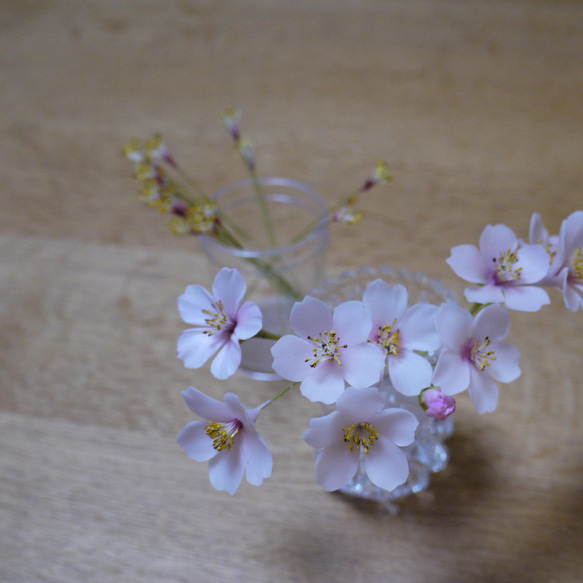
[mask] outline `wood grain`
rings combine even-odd
[[[187,371],[175,357],[175,341],[182,328],[175,301],[187,284],[211,282],[195,240],[173,237],[157,214],[136,203],[130,169],[119,153],[126,139],[161,130],[184,165],[211,191],[244,175],[216,113],[229,104],[244,109],[243,128],[256,140],[261,174],[287,176],[312,184],[331,202],[355,188],[381,158],[388,159],[396,180],[364,200],[365,221],[352,229],[333,231],[329,259],[329,274],[364,264],[404,266],[430,274],[459,292],[463,289],[444,261],[453,245],[476,242],[484,225],[503,222],[525,237],[531,213],[538,210],[553,233],[566,215],[583,206],[583,107],[583,5],[578,1],[330,0],[136,1],[37,2],[0,0],[0,130],[2,134],[0,232],[0,573],[1,583],[178,581],[303,582],[577,582],[583,580],[583,496],[581,359],[583,315],[567,313],[559,296],[538,314],[513,314],[512,340],[522,352],[522,378],[502,388],[498,412],[479,417],[461,397],[448,470],[434,477],[430,491],[404,503],[397,517],[374,505],[323,492],[313,481],[312,453],[300,438],[315,407],[294,393],[259,421],[276,459],[273,476],[259,489],[244,484],[234,498],[211,489],[205,465],[188,460],[174,438],[190,417],[179,392],[192,383],[217,398],[230,389],[251,405],[271,397],[282,386],[238,377],[219,384],[207,370]]]

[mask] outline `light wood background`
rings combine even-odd
[[[126,139],[162,132],[181,161],[210,191],[245,175],[216,114],[230,104],[244,109],[243,129],[257,141],[260,173],[292,177],[310,183],[331,202],[357,186],[379,159],[387,159],[396,177],[392,186],[374,191],[364,203],[369,218],[357,227],[333,231],[328,274],[365,264],[403,266],[428,273],[459,292],[463,287],[444,261],[453,245],[476,242],[485,224],[503,222],[525,237],[531,212],[539,211],[553,233],[568,214],[583,206],[583,3],[564,0],[226,0],[0,1],[0,580],[4,583],[63,582],[356,582],[425,583],[575,582],[583,580],[583,396],[582,378],[583,314],[567,312],[559,295],[538,314],[513,314],[512,340],[522,352],[523,377],[502,389],[498,412],[478,417],[465,397],[460,398],[450,467],[434,477],[430,491],[404,503],[397,517],[373,505],[323,492],[313,481],[312,451],[300,440],[313,406],[298,395],[290,395],[259,422],[275,456],[274,474],[260,489],[244,484],[234,497],[212,490],[205,465],[188,460],[174,439],[191,417],[179,393],[191,383],[217,398],[234,389],[249,406],[260,403],[282,387],[236,377],[223,384],[212,379],[208,370],[186,371],[175,357],[175,342],[182,328],[175,301],[188,283],[210,283],[196,240],[173,237],[157,214],[137,203],[129,165],[119,154]]]

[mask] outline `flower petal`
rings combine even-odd
[[[488,225],[485,227],[481,235],[479,244],[481,255],[485,264],[488,265],[492,264],[494,260],[498,260],[501,252],[509,250],[513,251],[516,249],[518,242],[516,235],[510,228],[503,224],[499,224],[494,226]]]
[[[359,388],[348,387],[337,400],[336,405],[337,409],[342,413],[346,414],[358,422],[365,422],[384,406],[384,401],[378,390],[373,387]]]
[[[337,443],[320,451],[316,457],[315,468],[315,474],[316,482],[320,484],[326,491],[332,491],[337,490],[349,483],[356,473],[359,465],[359,454],[356,452],[351,452],[343,441]]]
[[[184,449],[187,456],[196,461],[206,461],[215,456],[218,452],[213,446],[213,440],[207,435],[206,431],[207,421],[195,421],[186,425],[177,436],[177,440],[180,446]]]
[[[178,298],[178,308],[182,320],[189,324],[200,326],[205,326],[209,316],[202,311],[215,312],[216,308],[214,304],[214,299],[206,289],[200,285],[191,285],[186,288],[185,293]]]
[[[217,300],[222,300],[227,315],[234,317],[245,295],[247,285],[242,275],[236,269],[224,267],[216,276],[212,288],[213,294]]]
[[[296,302],[292,308],[290,316],[290,323],[292,328],[296,335],[302,338],[306,338],[309,336],[317,336],[324,331],[332,331],[332,312],[328,306],[322,301],[307,295],[302,302]]]
[[[274,359],[273,364],[273,368],[276,373],[283,378],[293,381],[301,381],[311,374],[313,370],[306,361],[313,356],[312,348],[313,346],[310,342],[292,335],[286,335],[279,339],[271,349],[271,352]]]
[[[487,283],[490,279],[490,273],[489,266],[485,264],[477,247],[473,245],[466,244],[455,247],[451,249],[451,255],[446,261],[457,275],[466,281],[473,283]]]
[[[341,373],[348,384],[356,388],[364,388],[375,384],[379,381],[385,365],[385,351],[381,349],[376,345],[369,343],[362,343],[348,348],[343,351],[341,356],[342,368]]]
[[[311,401],[318,401],[327,404],[333,404],[345,389],[345,384],[341,369],[334,361],[326,361],[317,365],[313,372],[304,378],[300,386],[300,390],[303,395]]]
[[[271,476],[273,463],[273,457],[263,437],[255,432],[245,432],[242,437],[243,456],[245,463],[247,483],[258,486],[261,485],[264,479]]]
[[[419,395],[422,390],[430,386],[433,370],[431,364],[423,357],[409,350],[402,350],[398,356],[393,355],[389,355],[388,360],[388,371],[391,382],[396,390],[404,395],[411,396]]]
[[[523,245],[517,254],[518,260],[516,264],[516,269],[521,269],[519,281],[524,284],[531,284],[539,281],[546,276],[549,270],[550,261],[550,257],[546,250],[540,245]]]
[[[342,434],[343,423],[343,419],[337,410],[327,415],[310,419],[309,424],[309,428],[304,432],[303,437],[304,441],[313,448],[320,449],[327,447],[337,441]]]
[[[488,284],[481,287],[473,288],[467,288],[464,290],[464,294],[468,302],[485,304],[490,303],[500,303],[504,302],[505,298],[503,290],[500,286],[493,284]]]
[[[508,310],[498,305],[492,305],[485,308],[478,313],[475,319],[471,336],[473,340],[479,340],[480,344],[486,336],[492,341],[496,341],[501,340],[506,337],[510,330],[510,318]]]
[[[441,343],[435,327],[435,317],[440,307],[428,304],[416,304],[408,309],[405,315],[398,324],[401,334],[401,344],[408,349],[417,350],[428,351],[437,349]]]
[[[210,481],[214,488],[218,490],[224,490],[228,492],[232,495],[236,492],[242,480],[245,469],[241,441],[236,439],[231,450],[222,450],[213,458],[209,461],[209,475]]]
[[[411,444],[414,439],[416,429],[419,423],[414,414],[404,409],[392,408],[378,412],[370,422],[382,436],[390,440],[399,446],[406,446]]]
[[[372,317],[370,311],[365,308],[363,303],[359,301],[349,301],[341,304],[334,309],[333,318],[332,329],[337,332],[339,338],[342,344],[346,343],[350,346],[364,342],[368,339],[372,324]]]
[[[498,342],[492,344],[490,348],[494,351],[495,360],[491,361],[490,365],[487,369],[488,374],[496,380],[500,382],[508,383],[517,379],[521,374],[521,370],[519,366],[520,353],[514,345],[506,342]]]
[[[436,330],[441,340],[446,347],[456,352],[461,352],[469,340],[472,324],[472,317],[469,312],[454,304],[447,303],[442,305],[435,317]]]
[[[371,311],[373,320],[375,327],[392,324],[394,320],[399,320],[407,310],[408,296],[406,288],[402,285],[391,286],[382,280],[378,278],[368,286],[363,295],[363,302],[366,308]]]
[[[499,391],[497,384],[485,371],[482,371],[472,366],[470,372],[471,376],[471,380],[469,388],[470,397],[473,404],[478,413],[482,414],[486,412],[493,412],[496,408],[498,399]]]
[[[242,355],[241,348],[238,341],[230,340],[223,346],[214,359],[211,365],[211,373],[215,378],[223,380],[228,378],[236,372],[240,364]]]
[[[504,289],[505,304],[507,308],[527,312],[533,312],[538,311],[544,305],[550,304],[550,299],[546,291],[540,287],[532,286],[515,286]]]
[[[369,453],[365,455],[365,466],[366,472],[369,478],[375,485],[388,491],[392,490],[407,480],[409,473],[409,468],[405,454],[391,441],[381,436],[374,444]]]
[[[190,329],[182,332],[177,343],[177,355],[179,359],[183,360],[185,367],[195,369],[204,365],[207,361],[225,342],[225,336],[221,334],[207,335],[200,329]]]
[[[222,402],[212,398],[206,395],[201,391],[193,387],[188,387],[182,394],[184,400],[190,411],[204,419],[223,423],[232,421],[232,415],[226,405]]]
[[[255,336],[262,326],[262,314],[258,305],[252,302],[245,302],[238,311],[236,315],[236,326],[234,330],[234,335],[241,340],[245,340]]]
[[[450,350],[444,350],[440,355],[433,376],[433,384],[441,388],[442,392],[447,395],[454,395],[459,393],[468,388],[470,381],[470,369],[474,367],[458,352]]]

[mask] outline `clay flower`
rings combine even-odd
[[[339,398],[336,404],[337,410],[323,417],[310,419],[308,430],[304,433],[304,440],[311,446],[317,449],[315,465],[315,480],[327,491],[337,490],[350,482],[359,468],[362,450],[364,454],[364,468],[370,480],[377,486],[390,491],[406,481],[409,473],[408,464],[404,453],[398,448],[412,443],[418,422],[413,414],[403,409],[383,409],[384,401],[377,389],[370,387],[359,389],[348,387]]]
[[[583,308],[583,211],[576,211],[563,221],[560,232],[557,255],[551,269],[551,277],[555,277],[558,285],[562,290],[566,307],[573,312]]]
[[[550,261],[549,256],[541,245],[530,245],[522,244],[511,229],[504,225],[500,224],[495,226],[490,225],[486,226],[480,238],[479,249],[473,245],[462,245],[453,248],[447,262],[459,277],[480,286],[464,290],[468,302],[487,303],[504,303],[508,308],[523,311],[537,311],[544,305],[551,302],[545,289],[530,285],[538,282],[548,274]]]
[[[421,406],[428,416],[438,420],[444,420],[456,411],[456,403],[453,397],[444,394],[439,387],[433,386],[421,392],[419,400]]]
[[[203,287],[199,285],[188,286],[185,292],[178,300],[179,313],[184,321],[197,327],[184,331],[179,337],[177,354],[187,368],[199,368],[212,356],[218,352],[211,365],[211,372],[217,379],[226,379],[235,373],[241,361],[241,349],[238,341],[253,337],[262,327],[262,318],[259,306],[249,301],[241,305],[246,291],[246,282],[236,269],[223,268],[217,275],[214,281],[211,294]]]
[[[387,360],[389,377],[395,389],[404,395],[411,396],[419,395],[422,390],[430,386],[433,370],[429,362],[414,351],[434,351],[440,346],[440,341],[435,329],[434,319],[439,307],[427,304],[418,304],[408,308],[408,296],[406,288],[401,285],[391,286],[379,279],[370,284],[365,291],[363,297],[364,306],[372,312],[372,329],[369,335],[369,341],[380,347]]]
[[[518,351],[512,344],[502,341],[507,335],[510,329],[510,320],[508,310],[498,305],[491,305],[479,312],[472,324],[472,315],[467,311],[454,304],[443,304],[436,317],[436,328],[444,346],[436,366],[433,379],[434,385],[439,386],[445,395],[453,395],[461,392],[468,388],[472,402],[478,413],[493,412],[497,404],[499,391],[496,381],[506,383],[516,380],[521,373],[518,363],[520,356]]]
[[[237,395],[230,393],[225,394],[224,403],[209,397],[194,387],[189,387],[182,395],[189,409],[204,420],[194,421],[186,425],[178,435],[177,440],[190,458],[196,461],[209,461],[209,475],[211,483],[216,490],[224,490],[233,495],[238,488],[245,473],[247,482],[253,485],[261,485],[264,478],[270,477],[272,470],[272,455],[264,439],[255,429],[256,420],[263,406],[252,409],[245,408]]]
[[[300,391],[311,401],[320,401],[326,404],[334,403],[345,389],[345,382],[354,387],[361,388],[370,386],[379,381],[384,364],[384,355],[373,345],[367,342],[372,323],[371,314],[360,301],[348,301],[336,307],[333,312],[322,300],[307,296],[302,302],[295,303],[291,312],[290,323],[295,335],[285,335],[272,347],[272,354],[274,358],[273,367],[277,374],[292,381],[301,381]]]

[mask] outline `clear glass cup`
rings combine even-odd
[[[228,185],[212,194],[225,224],[243,245],[239,248],[225,245],[210,236],[201,236],[201,247],[207,258],[211,277],[224,267],[237,268],[248,283],[246,299],[258,304],[263,314],[263,329],[278,335],[289,333],[289,314],[294,302],[299,301],[323,280],[328,236],[327,225],[317,223],[326,211],[325,202],[317,192],[305,184],[288,178],[259,178],[274,238],[270,238],[252,180],[247,180]],[[242,359],[240,372],[259,380],[281,380],[272,368],[271,348],[276,341],[264,338],[253,338],[242,343]],[[304,237],[294,240],[312,222],[317,227]]]

